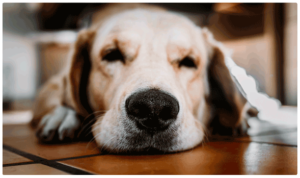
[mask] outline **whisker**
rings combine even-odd
[[[95,128],[91,128],[92,127],[95,125],[95,123],[93,124],[91,124],[86,128],[86,130],[89,130],[86,132],[85,136],[87,136],[89,134],[94,131]],[[101,125],[101,122],[97,123],[97,125],[96,126],[98,126]],[[95,118],[95,121],[96,119],[103,119],[101,118],[102,116],[100,118],[99,117]],[[91,129],[90,129],[91,128]]]
[[[101,151],[102,153],[103,148],[107,147],[106,146],[106,144],[110,143],[108,142],[115,138],[118,136],[114,136],[112,137],[104,143],[101,147],[100,153]]]
[[[101,112],[102,113],[106,113],[108,111],[106,110],[99,110],[97,111],[96,111],[92,113],[85,117],[83,121],[84,121],[89,117],[94,114]]]
[[[85,131],[86,127],[90,125],[92,122],[96,120],[96,116],[95,118],[93,118],[86,124],[82,125],[81,131],[79,134],[79,136],[81,132],[82,132]]]
[[[95,129],[96,129],[101,125],[102,119],[101,122],[100,122],[95,125],[94,124],[94,128],[90,130],[87,134],[88,134],[94,130]],[[94,141],[96,138],[96,137],[100,135],[102,133],[99,133],[94,136],[93,137],[88,143],[87,146],[88,147],[90,143]],[[96,147],[98,147],[97,144]],[[93,151],[95,149],[94,147]],[[102,115],[101,117],[103,117]]]
[[[94,136],[93,137],[88,143],[86,147],[86,149],[87,149],[90,143],[95,140],[95,138],[101,133],[99,133]],[[97,124],[99,125],[96,125],[97,128],[100,124]],[[96,146],[97,148],[97,145]]]
[[[93,137],[88,143],[85,149],[85,150],[90,146],[88,145],[94,141],[96,137]],[[91,149],[94,150],[96,148]],[[97,148],[97,143],[96,146]]]
[[[100,121],[99,123],[96,124],[98,125],[93,124],[95,125],[91,125],[88,127],[96,126],[94,128],[90,129],[89,130],[85,135],[86,136],[92,132],[93,132],[96,127],[102,124],[101,123]]]
[[[81,133],[85,132],[87,130],[91,127],[92,123],[93,122],[98,118],[100,118],[98,117],[104,114],[103,112],[102,114],[102,110],[101,113],[97,115],[93,115],[95,116],[86,124],[84,124],[84,121],[89,117],[86,117],[82,123],[81,129],[80,130],[78,134],[77,133],[77,137],[80,137]],[[93,114],[101,112],[99,111],[97,111],[89,115],[90,116]],[[87,136],[87,135],[88,134],[84,135]]]
[[[91,131],[94,131],[95,130],[97,126],[101,125],[101,122],[100,122],[96,124],[94,128],[91,129]]]

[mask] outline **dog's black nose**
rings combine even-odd
[[[176,120],[179,110],[179,104],[177,100],[172,96],[157,89],[149,89],[149,90],[138,92],[133,94],[126,100],[125,105],[127,114],[130,119],[136,121],[137,125],[140,129],[152,130],[156,131],[157,130],[165,130],[170,124]]]

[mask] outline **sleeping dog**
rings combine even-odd
[[[30,123],[37,129],[36,135],[42,142],[51,142],[55,140],[63,141],[74,138],[87,125],[83,122],[93,114],[92,123],[90,129],[95,141],[99,147],[114,153],[137,152],[149,149],[154,149],[166,152],[174,152],[190,149],[200,144],[211,133],[227,134],[237,129],[241,129],[245,122],[245,114],[247,101],[238,88],[225,64],[226,51],[220,43],[214,40],[213,36],[207,29],[198,27],[182,15],[170,12],[158,7],[148,5],[122,4],[120,5],[109,5],[95,14],[92,25],[87,29],[80,31],[70,54],[66,68],[46,83],[40,91],[37,97],[34,109],[34,117]]]

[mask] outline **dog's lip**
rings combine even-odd
[[[100,150],[104,153],[109,154],[126,155],[153,155],[172,154],[172,152],[166,152],[160,149],[152,147],[153,146],[148,146],[150,147],[146,147],[138,150],[128,150],[115,153],[116,152],[111,152],[110,150],[106,149],[105,149]]]
[[[138,121],[140,122],[136,122],[136,125],[139,129],[144,130],[147,132],[152,133],[150,134],[154,134],[158,132],[161,132],[168,129],[170,125],[163,125],[155,127],[149,127],[144,124],[143,125],[143,121]]]

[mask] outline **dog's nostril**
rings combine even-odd
[[[160,111],[159,116],[161,118],[172,118],[176,117],[177,113],[171,108],[170,107],[166,107],[164,108]]]
[[[132,108],[128,110],[131,111],[128,113],[136,117],[140,118],[144,118],[148,116],[151,112],[146,105],[137,103],[135,103],[129,108]]]
[[[138,92],[133,94],[126,100],[125,105],[126,111],[129,118],[135,120],[138,126],[141,126],[147,129],[158,129],[165,128],[174,121],[176,120],[179,110],[179,105],[177,100],[172,96],[161,91],[157,89],[149,89],[149,90]]]

